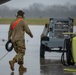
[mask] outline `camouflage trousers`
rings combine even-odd
[[[25,40],[18,40],[20,41],[13,42],[13,46],[16,53],[15,57],[12,59],[15,59],[18,63],[19,64],[23,64],[24,62],[25,48],[26,50],[25,45]]]

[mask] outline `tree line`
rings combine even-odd
[[[65,5],[52,5],[46,6],[42,4],[38,4],[36,3],[32,5],[28,8],[24,8],[22,9],[25,13],[25,17],[30,18],[44,18],[57,17],[69,17],[76,18],[76,5],[67,5],[69,6]],[[0,6],[0,17],[15,17],[16,16],[16,12],[20,9],[13,9],[8,7],[4,5],[5,6]]]

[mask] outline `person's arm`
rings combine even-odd
[[[33,35],[30,30],[27,24],[24,23],[24,30],[32,39],[33,37]]]
[[[8,40],[10,40],[12,32],[12,30],[11,25],[10,25],[8,33]]]

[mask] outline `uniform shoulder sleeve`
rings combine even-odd
[[[31,38],[33,36],[29,27],[27,23],[23,20],[23,29]]]

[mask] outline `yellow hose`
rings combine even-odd
[[[76,69],[70,68],[66,68],[62,70],[65,70],[63,71],[75,72],[76,72]]]

